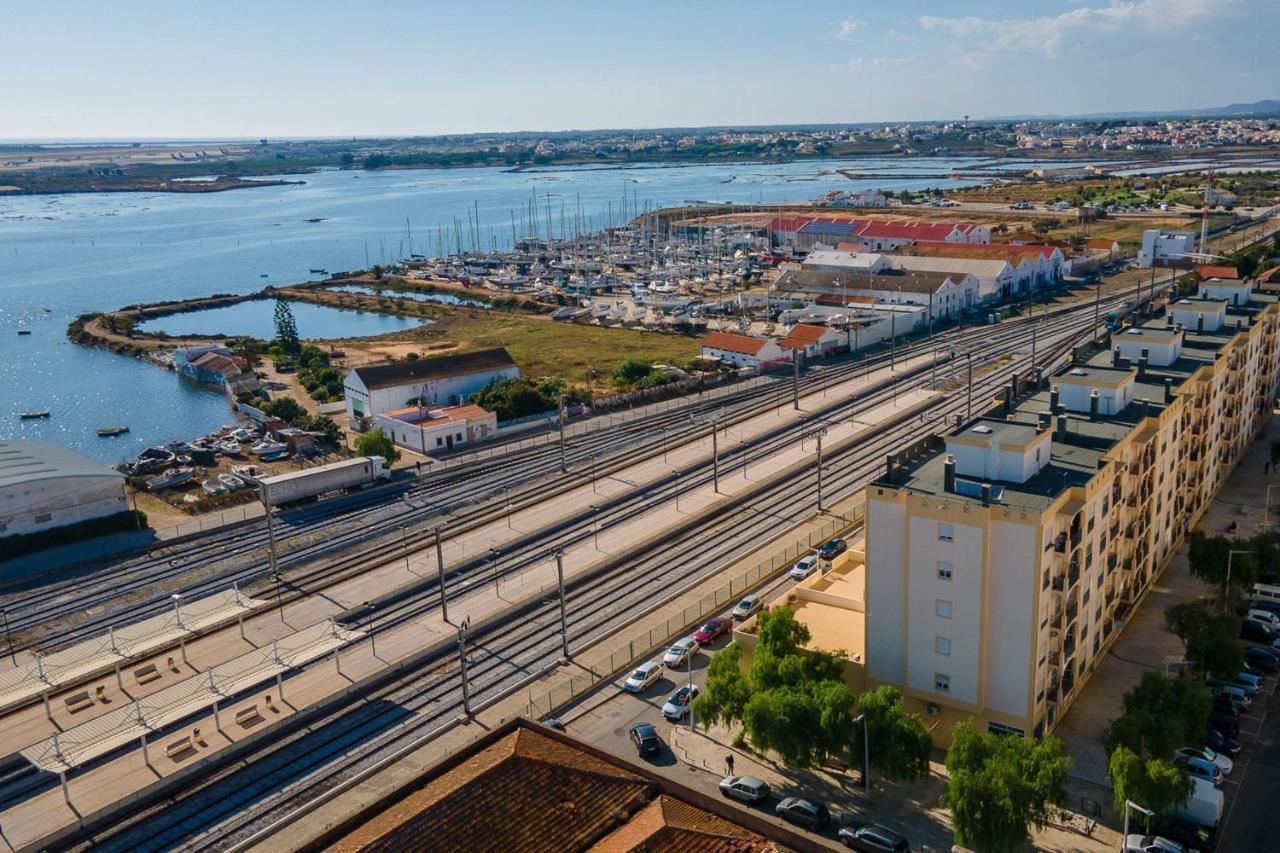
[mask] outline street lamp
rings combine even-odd
[[[363,602],[364,609],[365,607],[369,614],[367,625],[369,633],[371,645],[371,651],[374,657],[377,658],[376,643],[376,635],[373,628],[374,622],[374,614],[375,604],[371,601],[367,600]]]
[[[174,593],[170,596],[173,602],[176,621],[179,628],[183,628],[182,621],[182,617],[180,609],[180,604],[183,597],[181,593]]]
[[[863,775],[864,783],[864,796],[869,803],[870,794],[869,773],[870,775],[869,758],[869,738],[868,723],[865,713],[856,716],[852,721],[855,725],[861,723],[863,727],[864,753]]]
[[[499,579],[498,566],[500,552],[497,548],[491,548],[487,550],[493,563],[495,586],[495,592],[498,588]]]
[[[1153,812],[1131,801],[1126,799],[1124,809],[1124,819],[1123,834],[1121,840],[1121,851],[1127,850],[1127,838],[1129,834],[1129,825],[1130,809],[1136,810],[1148,817],[1152,816]]]

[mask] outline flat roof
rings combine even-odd
[[[123,474],[86,456],[51,442],[22,440],[18,441],[0,441],[0,488],[26,483],[55,479],[90,477],[115,478],[123,479]]]

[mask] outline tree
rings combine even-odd
[[[292,424],[308,414],[306,410],[294,399],[290,397],[278,397],[268,401],[260,407],[262,411],[271,416]]]
[[[1051,736],[1039,741],[1009,736],[978,734],[967,719],[954,726],[946,762],[949,778],[942,804],[951,809],[956,843],[983,853],[1014,853],[1029,841],[1029,826],[1043,827],[1048,817],[1048,806],[1066,803],[1065,784],[1071,761],[1062,754],[1061,742]]]
[[[1113,785],[1116,808],[1122,812],[1129,799],[1154,813],[1145,819],[1147,828],[1157,819],[1183,806],[1192,793],[1193,784],[1189,775],[1165,758],[1145,759],[1123,746],[1119,746],[1111,754],[1108,765],[1108,777]]]
[[[827,679],[786,685],[753,693],[744,708],[743,719],[748,736],[756,749],[776,751],[786,764],[793,767],[811,767],[829,755],[840,753],[849,743],[853,697],[844,681]]]
[[[627,358],[617,364],[612,373],[613,382],[617,387],[628,388],[633,386],[638,382],[652,373],[652,366],[646,361],[635,358]]]
[[[295,320],[291,308],[286,300],[277,298],[274,311],[275,341],[283,351],[289,354],[296,354],[302,351]]]
[[[745,707],[751,695],[750,686],[741,668],[742,646],[735,640],[712,659],[707,671],[705,691],[694,701],[694,717],[708,726],[721,723],[726,725],[742,720]]]
[[[386,460],[388,465],[394,464],[400,457],[400,453],[390,438],[380,431],[371,431],[357,436],[355,443],[356,454],[363,456],[381,456]]]
[[[1031,225],[1035,233],[1040,234],[1047,234],[1057,223],[1056,219],[1044,217],[1042,218],[1036,218],[1031,221]]]
[[[1162,758],[1172,755],[1177,748],[1200,741],[1206,729],[1211,705],[1202,683],[1192,679],[1170,678],[1157,671],[1146,671],[1136,686],[1123,697],[1123,714],[1113,721],[1107,736],[1106,747],[1111,752],[1122,746],[1140,756]]]
[[[1196,600],[1175,605],[1165,609],[1166,626],[1184,642],[1186,658],[1195,662],[1201,673],[1220,678],[1229,678],[1240,672],[1244,662],[1242,645],[1239,640],[1240,620],[1231,613],[1211,609],[1202,601]]]
[[[928,774],[932,739],[927,726],[919,717],[906,711],[901,693],[896,686],[883,685],[858,696],[855,714],[865,715],[867,736],[871,746],[869,752],[872,767],[887,778],[907,782],[914,781]],[[852,734],[852,753],[855,761],[861,763],[866,752],[863,742],[864,730],[862,725],[854,724]]]
[[[1264,533],[1243,539],[1232,539],[1224,536],[1208,537],[1201,531],[1193,531],[1188,544],[1188,561],[1192,575],[1220,590],[1226,589],[1228,580],[1232,591],[1244,591],[1252,588],[1260,571],[1274,571],[1280,559],[1275,547],[1275,535]],[[1232,550],[1251,552],[1248,554],[1230,555]]]
[[[304,429],[322,434],[327,442],[335,446],[339,445],[342,440],[342,432],[340,427],[333,419],[326,416],[313,416],[308,419]]]
[[[354,155],[350,152],[343,152],[340,158],[340,162],[342,166],[347,167],[351,166],[354,162]]]

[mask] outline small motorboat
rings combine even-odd
[[[224,473],[217,476],[218,481],[229,491],[236,491],[245,487],[246,485],[245,481],[233,474]]]
[[[227,490],[226,486],[218,480],[213,478],[202,481],[201,486],[204,492],[209,495],[214,496],[225,494]]]
[[[50,417],[50,411],[46,409],[47,410],[38,410],[19,413],[19,417],[23,420],[44,419]]]
[[[246,443],[251,442],[254,438],[253,433],[246,429],[242,428],[238,428],[231,431],[230,436],[240,443]]]
[[[195,473],[194,469],[189,467],[179,467],[170,469],[161,474],[146,480],[148,491],[156,492],[175,487],[184,483],[193,477]]]
[[[130,427],[126,425],[112,425],[114,426],[99,427],[96,431],[100,437],[108,437],[117,436],[129,432]]]
[[[281,460],[286,458],[289,454],[287,449],[281,449],[281,450],[265,453],[260,455],[260,460],[264,462],[272,462]]]
[[[250,451],[254,456],[263,456],[271,454],[287,452],[287,446],[281,443],[270,440],[265,440],[251,446]]]
[[[241,447],[238,442],[229,439],[221,442],[215,448],[224,455],[229,457],[236,458],[242,457]]]
[[[21,336],[27,336],[32,334],[32,331],[28,329],[18,329],[17,334]]]
[[[265,476],[265,472],[256,465],[248,464],[250,465],[238,465],[232,467],[232,474],[244,480],[252,480],[260,477]]]
[[[328,274],[328,269],[312,268],[308,271],[312,274]]]

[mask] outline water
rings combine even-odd
[[[361,285],[336,285],[326,289],[338,292],[343,292],[412,300],[420,302],[431,302],[450,305],[483,308],[491,308],[490,304],[479,300],[463,298],[450,293],[407,291],[384,289],[380,294],[375,288]]]
[[[275,336],[274,321],[275,299],[249,301],[227,306],[163,316],[141,323],[136,327],[143,332],[163,332],[176,336],[222,335],[227,336],[246,335],[268,341]],[[364,337],[405,330],[429,321],[384,314],[343,309],[303,302],[289,301],[301,339],[327,339],[343,337]]]
[[[583,230],[621,222],[643,209],[695,200],[764,201],[805,200],[832,189],[947,187],[964,183],[931,179],[849,180],[834,172],[837,167],[858,170],[887,165],[884,160],[864,159],[771,165],[576,167],[515,174],[498,169],[326,172],[294,177],[306,183],[203,194],[108,193],[0,198],[0,438],[21,436],[54,440],[108,463],[148,445],[200,435],[232,419],[222,394],[182,383],[174,374],[120,355],[75,346],[65,339],[66,324],[80,313],[218,293],[243,293],[314,278],[309,269],[345,270],[455,248],[454,223],[469,245],[477,234],[481,248],[506,247],[536,192],[539,233],[573,234],[580,202]],[[936,172],[976,162],[961,158],[917,158],[890,161],[894,165]],[[115,442],[96,438],[95,426],[127,422],[133,431]],[[334,324],[338,334],[351,335],[369,316],[350,313]],[[48,422],[20,423],[17,412],[48,407],[54,414]],[[17,336],[18,327],[31,328],[32,336]],[[478,209],[478,228],[467,225]]]

